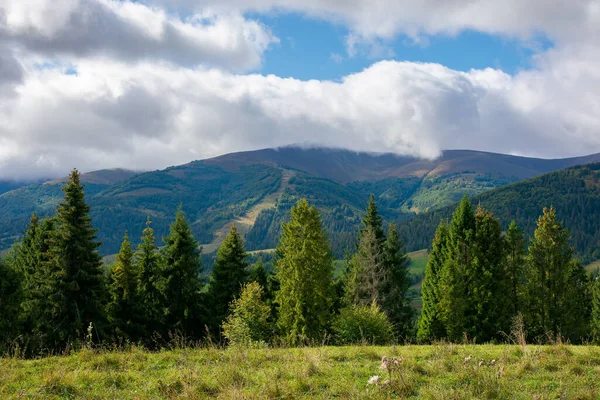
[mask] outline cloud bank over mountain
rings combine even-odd
[[[135,169],[154,169],[233,151],[305,143],[370,151],[388,151],[433,158],[444,149],[465,148],[548,157],[570,156],[600,151],[600,7],[597,2],[583,1],[570,4],[560,1],[472,1],[378,2],[376,7],[366,1],[224,0],[219,2],[178,0],[137,2],[104,0],[5,0],[0,3],[0,178],[31,178],[60,175],[74,167],[86,170],[120,166]],[[296,12],[346,26],[359,40],[376,43],[401,34],[422,41],[430,35],[454,35],[467,29],[508,36],[533,43],[542,34],[555,44],[553,48],[536,52],[532,68],[510,75],[498,69],[456,71],[439,64],[381,61],[337,81],[301,80],[260,74],[261,63],[279,39],[252,14]]]

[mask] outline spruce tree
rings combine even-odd
[[[163,262],[161,274],[162,280],[161,284],[163,296],[166,302],[165,317],[165,329],[170,333],[178,333],[188,336],[196,336],[200,333],[202,325],[199,319],[199,306],[200,294],[203,286],[201,278],[201,262],[199,246],[193,235],[189,224],[180,206],[177,212],[175,220],[171,225],[169,235],[164,238],[165,246],[163,250]]]
[[[377,240],[381,245],[385,240],[385,234],[383,228],[383,219],[379,214],[377,206],[375,200],[374,194],[371,194],[363,220],[363,227],[360,232],[362,237],[362,232],[370,226],[373,230]]]
[[[0,355],[5,348],[5,345],[17,338],[20,328],[20,304],[22,292],[22,274],[15,270],[11,264],[0,258]]]
[[[144,322],[144,312],[140,290],[141,288],[140,281],[141,275],[140,271],[134,263],[134,256],[127,232],[126,233],[115,262],[111,269],[109,290],[110,298],[107,308],[107,316],[116,340],[120,342],[124,340],[135,342],[141,339],[145,336]]]
[[[446,337],[446,330],[442,320],[440,305],[440,299],[442,295],[440,285],[440,273],[446,261],[447,248],[449,237],[449,229],[447,223],[442,221],[436,231],[426,267],[421,291],[422,295],[422,309],[418,324],[417,339],[420,341],[431,341],[444,338]]]
[[[151,227],[151,220],[149,215],[146,224],[135,258],[135,267],[140,273],[140,293],[143,305],[143,318],[145,322],[146,329],[149,335],[163,331],[164,310],[165,304],[160,285],[161,281],[160,271],[161,261],[160,254],[155,243],[154,231]]]
[[[385,275],[385,257],[384,250],[379,241],[375,230],[372,225],[367,225],[361,232],[357,252],[350,261],[350,272],[348,280],[346,282],[346,296],[350,304],[361,305],[369,305],[374,302],[380,305],[382,301],[381,292],[387,278]]]
[[[413,311],[407,294],[411,283],[408,268],[410,259],[403,249],[404,245],[393,223],[389,225],[387,238],[383,250],[384,265],[385,270],[383,284],[380,289],[381,302],[383,311],[387,314],[390,321],[394,326],[395,332],[398,336],[406,338],[412,333],[412,327]]]
[[[262,288],[264,292],[266,298],[268,297],[267,293],[269,286],[268,282],[269,276],[264,264],[262,258],[259,258],[256,263],[251,266],[247,281],[250,283],[253,282],[257,282]]]
[[[46,307],[39,325],[45,327],[49,347],[63,349],[66,343],[84,338],[90,325],[95,327],[93,331],[95,338],[105,325],[105,309],[106,290],[101,257],[97,251],[101,244],[96,239],[96,230],[89,215],[90,209],[85,200],[84,190],[78,170],[73,170],[68,181],[63,187],[64,199],[58,206],[54,229],[49,239],[49,265],[48,272],[51,285]]]
[[[465,195],[453,215],[449,230],[449,234],[444,265],[440,274],[440,305],[441,317],[446,328],[449,339],[454,340],[461,339],[467,328],[466,312],[469,300],[467,290],[470,278],[469,273],[472,267],[473,257],[472,244],[474,239],[476,226],[474,213],[471,203]]]
[[[596,276],[592,282],[592,299],[591,322],[591,331],[592,335],[596,342],[600,342],[600,276]]]
[[[468,336],[476,339],[480,342],[486,342],[495,339],[500,339],[504,333],[509,331],[513,315],[511,309],[510,298],[506,296],[509,286],[505,269],[505,245],[499,220],[490,212],[478,207],[475,215],[476,227],[473,246],[473,261],[467,271],[466,277],[467,285],[467,302],[466,312],[467,322],[466,331]]]
[[[244,260],[248,257],[244,249],[243,241],[237,230],[236,226],[233,224],[227,236],[219,248],[210,278],[210,285],[208,291],[209,300],[211,307],[211,323],[213,330],[218,331],[222,323],[229,313],[229,306],[232,301],[239,296],[242,286],[246,281],[248,277],[248,263]]]
[[[540,339],[549,333],[561,335],[573,341],[580,341],[585,332],[589,315],[588,308],[591,301],[588,296],[586,277],[580,264],[572,259],[574,250],[569,244],[570,238],[569,233],[557,219],[555,208],[545,208],[538,221],[538,226],[529,246],[525,275],[526,279],[524,316],[528,332],[532,338]]]
[[[526,250],[526,244],[523,233],[517,225],[515,221],[511,221],[505,236],[506,252],[506,270],[508,285],[508,296],[512,310],[513,315],[517,315],[521,310],[521,298],[520,293],[522,289]]]
[[[326,234],[317,209],[309,205],[306,200],[301,200],[291,210],[291,217],[290,221],[282,225],[282,234],[277,249],[276,276],[280,284],[280,289],[276,295],[276,301],[279,306],[279,314],[278,325],[288,342],[294,344],[303,339],[315,340],[321,338],[330,322],[332,301],[333,261]]]

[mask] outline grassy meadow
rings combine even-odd
[[[178,349],[153,353],[135,347],[125,351],[105,351],[83,350],[70,355],[31,360],[0,358],[0,399],[19,398],[50,399],[71,398],[100,399],[200,399],[209,398],[232,399],[263,399],[330,398],[351,399],[390,398],[457,399],[600,399],[600,347],[559,345],[522,347],[511,345],[462,345],[441,344],[426,346],[372,347],[326,347],[283,349]],[[378,370],[384,355],[401,359],[398,372],[394,372],[390,383],[383,383],[389,378],[386,371]],[[380,385],[367,385],[373,375],[381,375]]]

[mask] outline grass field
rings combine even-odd
[[[48,399],[71,398],[100,399],[154,399],[165,398],[200,399],[206,398],[247,399],[339,398],[344,399],[391,398],[399,397],[433,399],[600,399],[600,347],[586,346],[527,346],[524,352],[519,346],[497,345],[442,345],[427,346],[375,347],[330,347],[250,350],[188,349],[151,353],[135,348],[128,351],[98,352],[84,350],[71,355],[34,360],[0,359],[0,398],[31,398]],[[378,369],[382,355],[401,358],[400,373],[392,376],[391,384],[384,386],[366,385],[372,375],[382,375],[381,383],[387,378],[386,372]]]

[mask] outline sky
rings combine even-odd
[[[140,170],[158,169],[231,152],[297,144],[346,148],[359,151],[392,152],[433,159],[446,149],[472,149],[548,158],[574,156],[600,152],[600,0],[591,0],[243,0],[0,0],[0,179],[36,179],[63,175],[75,167],[83,171],[119,167]]]

